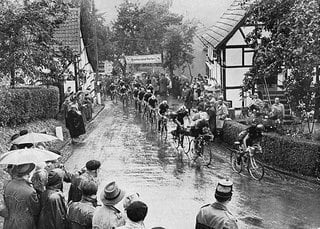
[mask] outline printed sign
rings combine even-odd
[[[161,54],[155,54],[153,55],[147,55],[129,56],[125,56],[125,57],[127,64],[143,64],[158,63],[162,63],[162,61]]]

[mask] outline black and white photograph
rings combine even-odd
[[[0,0],[0,228],[11,229],[320,229],[320,1],[316,0]]]

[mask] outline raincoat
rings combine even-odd
[[[201,208],[196,218],[196,225],[195,229],[238,229],[237,220],[227,208],[226,206],[218,202],[214,202],[216,203],[206,205]]]
[[[93,229],[111,229],[122,226],[126,223],[121,213],[118,209],[111,205],[106,206],[104,205],[102,206],[97,208],[94,213],[92,223]]]
[[[8,211],[8,216],[4,220],[4,224],[3,229],[36,229],[36,224],[37,220],[40,210],[40,203],[36,192],[34,188],[25,180],[21,178],[14,178],[13,180],[9,181],[4,190],[4,200],[6,207]]]
[[[84,196],[82,198],[80,202],[74,202],[69,205],[67,216],[67,220],[69,225],[69,229],[91,229],[92,227],[92,222],[93,214],[95,210],[96,201]]]
[[[76,138],[80,136],[81,135],[85,134],[86,131],[85,130],[84,122],[81,114],[73,110],[70,110],[68,113],[66,120],[66,126],[70,133],[71,138]]]
[[[41,200],[41,211],[38,224],[38,229],[66,229],[67,221],[66,223],[66,218],[67,208],[65,202],[64,196],[62,192],[59,187],[52,186],[48,186],[46,191],[42,193],[40,198]]]

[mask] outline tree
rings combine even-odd
[[[195,34],[196,30],[196,25],[192,22],[186,22],[176,26],[172,26],[168,28],[163,38],[162,47],[164,51],[164,61],[163,66],[167,68],[170,72],[170,76],[173,76],[173,72],[176,68],[180,68],[186,64],[191,64],[194,58],[192,54],[193,50],[192,43],[193,45],[193,38]]]
[[[300,102],[304,103],[309,110],[313,105],[312,97],[314,92],[311,86],[312,79],[315,73],[315,69],[319,64],[319,59],[320,43],[319,39],[320,31],[320,17],[319,13],[320,9],[319,2],[315,0],[265,0],[256,2],[250,10],[251,20],[261,23],[261,27],[256,29],[248,35],[246,40],[256,51],[254,57],[254,66],[250,71],[245,79],[245,85],[250,87],[256,82],[260,82],[265,78],[275,78],[279,72],[286,72],[286,79],[284,83],[292,109],[296,109]],[[268,33],[261,33],[264,29]]]
[[[0,15],[0,33],[1,37],[0,44],[1,55],[0,60],[0,71],[4,74],[10,74],[11,78],[11,86],[14,87],[16,71],[18,70],[32,78],[40,77],[43,69],[47,69],[55,63],[57,54],[56,50],[54,50],[54,45],[57,44],[53,37],[54,30],[65,20],[68,12],[68,6],[61,1],[31,1],[33,2],[25,1],[21,4],[8,0],[3,0]]]
[[[170,2],[159,3],[153,0],[148,1],[145,5],[141,6],[137,3],[133,3],[128,0],[126,0],[118,7],[118,16],[112,27],[113,36],[112,41],[115,45],[113,54],[116,61],[116,65],[120,67],[124,73],[126,68],[125,63],[122,65],[120,61],[124,55],[143,55],[159,53],[164,53],[164,67],[167,67],[171,73],[175,68],[183,65],[183,63],[191,63],[192,59],[192,44],[196,26],[190,22],[183,23],[183,16],[170,12]],[[172,42],[179,42],[175,44]],[[171,59],[173,62],[169,63]]]

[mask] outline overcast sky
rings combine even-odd
[[[173,3],[171,10],[176,13],[181,14],[185,16],[185,18],[192,19],[194,18],[199,20],[205,26],[209,26],[213,24],[218,20],[225,10],[229,7],[233,0],[171,0]],[[121,0],[95,0],[96,6],[100,12],[104,12],[106,19],[108,23],[115,19],[117,15],[116,7],[123,1]],[[139,2],[142,4],[148,1],[146,0],[140,0]],[[138,0],[133,0],[131,1],[135,2]],[[163,0],[155,0],[161,2]]]

